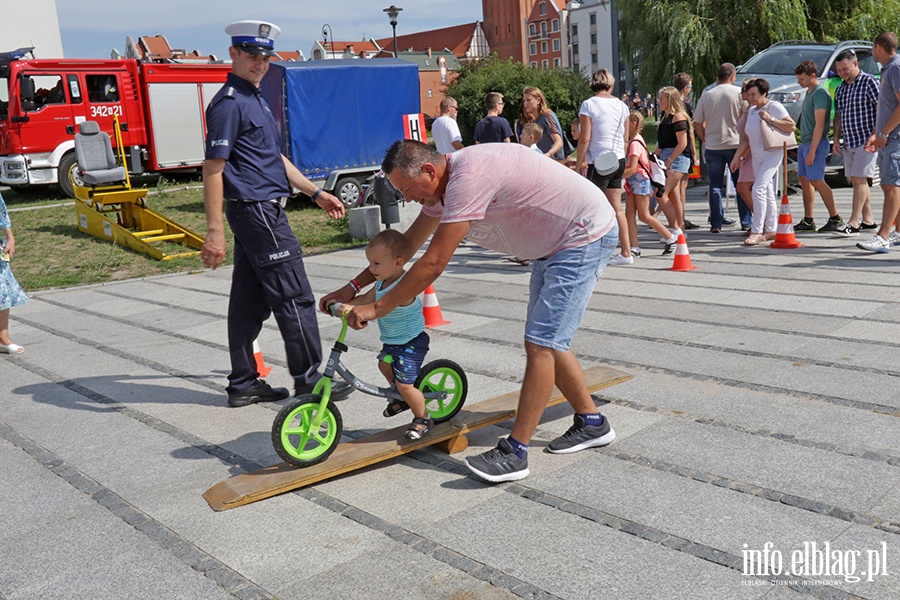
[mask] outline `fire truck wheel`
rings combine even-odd
[[[61,158],[58,169],[58,186],[63,193],[69,197],[74,198],[75,196],[72,182],[70,178],[70,173],[74,168],[76,164],[76,157],[74,152],[69,152]]]

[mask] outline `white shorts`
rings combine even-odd
[[[866,152],[863,145],[855,148],[842,147],[841,151],[843,158],[845,175],[847,178],[856,177],[865,177],[870,178],[874,177],[878,152]]]

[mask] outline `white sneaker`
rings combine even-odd
[[[609,260],[609,265],[630,265],[634,263],[634,257],[632,256],[626,257],[620,254],[613,257]]]
[[[871,252],[882,253],[888,253],[890,249],[891,243],[875,233],[869,240],[862,242],[856,244],[857,248]]]
[[[900,246],[900,230],[896,230],[891,232],[888,238],[888,242],[890,246]]]
[[[668,227],[669,230],[676,239],[679,235],[683,234],[683,230],[679,228],[674,228]],[[664,243],[668,243],[668,239],[660,238],[660,242]]]

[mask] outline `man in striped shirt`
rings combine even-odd
[[[850,48],[838,54],[835,61],[835,69],[843,81],[835,91],[835,108],[833,154],[843,155],[845,176],[850,179],[853,189],[852,211],[846,227],[837,233],[848,236],[858,234],[861,229],[877,229],[871,206],[869,178],[874,177],[877,154],[865,151],[865,141],[874,129],[880,84],[876,78],[860,69],[855,52]]]

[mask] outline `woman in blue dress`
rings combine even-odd
[[[18,354],[24,351],[22,347],[12,342],[9,335],[9,315],[11,307],[20,305],[29,300],[12,273],[10,265],[15,253],[15,240],[6,206],[0,193],[0,229],[3,233],[0,237],[0,353]]]

